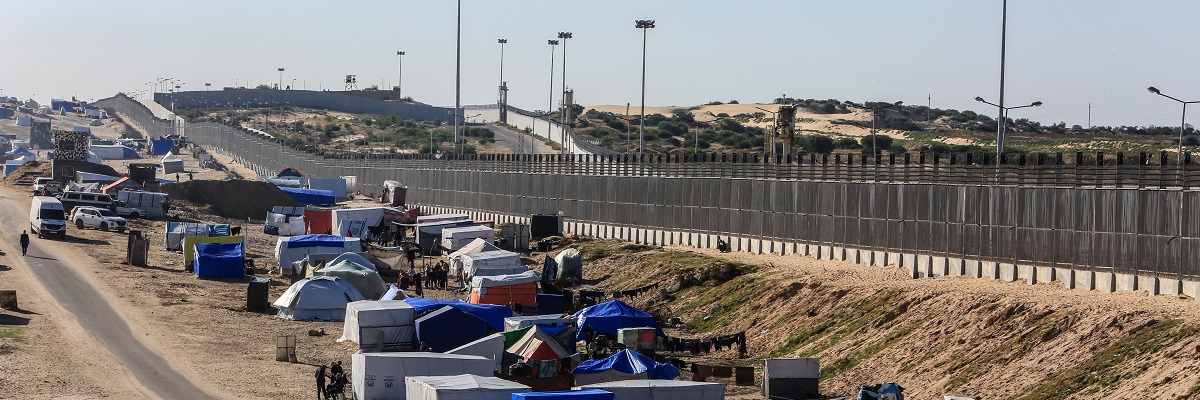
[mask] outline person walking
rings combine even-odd
[[[315,373],[317,387],[318,399],[325,399],[326,383],[326,366],[322,364],[318,366],[318,367]]]
[[[27,231],[23,230],[20,236],[19,240],[23,257],[27,254],[27,249],[30,243],[30,240]]]

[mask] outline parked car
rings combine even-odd
[[[83,207],[88,206],[105,209],[113,211],[113,199],[110,195],[102,193],[68,191],[64,191],[60,195],[56,196],[62,203],[64,207],[68,212],[76,207]]]
[[[118,232],[123,232],[126,228],[127,221],[109,209],[89,206],[76,206],[71,213],[70,218],[78,229],[82,229],[87,227],[96,228],[105,231],[114,230]]]
[[[142,218],[148,215],[146,211],[140,208],[128,206],[124,201],[118,200],[113,200],[113,207],[116,214],[124,217],[135,218]]]
[[[53,196],[54,194],[62,192],[62,186],[60,182],[53,180],[53,178],[45,177],[40,177],[35,180],[33,188],[34,196]]]

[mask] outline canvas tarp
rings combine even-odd
[[[501,249],[490,242],[483,239],[478,238],[473,240],[466,245],[455,251],[447,256],[450,266],[450,273],[458,273],[461,269],[461,256],[465,254],[480,253],[490,251],[497,251]]]
[[[373,227],[383,225],[389,225],[388,222],[397,221],[403,219],[403,210],[387,207],[364,207],[360,208],[347,208],[330,210],[332,231],[345,236],[363,238],[367,232],[365,227]],[[355,222],[362,228],[355,232],[350,232]]]
[[[515,354],[521,357],[523,361],[538,360],[559,360],[570,356],[570,353],[564,348],[553,338],[537,326],[533,326],[524,336],[511,346],[507,348],[507,352]]]
[[[310,320],[343,321],[345,316],[346,306],[349,302],[365,300],[361,294],[351,285],[346,281],[333,277],[320,276],[303,279],[290,286],[273,304],[278,310],[278,316],[283,319],[296,320]]]
[[[475,240],[480,239],[490,242],[494,242],[494,229],[487,226],[476,225],[472,226],[448,228],[443,229],[441,234],[442,238],[441,245],[444,249],[452,252],[460,249]]]
[[[669,364],[658,363],[646,356],[631,350],[624,349],[604,359],[598,360],[585,360],[572,371],[577,385],[586,385],[595,383],[637,379],[662,379],[669,380],[678,377],[679,371],[673,366]]]
[[[470,303],[506,305],[517,304],[536,308],[537,300],[537,284],[540,279],[540,275],[538,271],[529,270],[518,274],[487,276],[475,276],[471,281],[471,288]]]
[[[524,272],[529,269],[521,264],[520,257],[518,253],[501,250],[464,254],[459,257],[462,262],[462,272],[469,281],[477,275],[501,275],[516,274]]]
[[[415,310],[407,303],[401,300],[378,301],[374,300],[365,300],[347,303],[343,334],[337,342],[350,341],[358,344],[361,352],[403,351],[411,350],[415,333]]]
[[[574,325],[575,319],[558,315],[531,315],[529,316],[517,316],[505,318],[504,323],[505,327],[505,331],[513,331],[536,325],[540,326],[544,328],[550,326],[569,326]]]
[[[268,212],[265,219],[264,226],[264,233],[282,236],[291,236],[302,235],[306,233],[305,222],[303,216],[299,216]]]
[[[245,277],[244,258],[244,249],[241,241],[231,243],[201,243],[194,245],[195,258],[193,266],[195,276],[201,278],[235,278],[240,279]]]
[[[416,324],[417,340],[426,348],[438,352],[444,352],[461,346],[488,335],[489,324],[471,314],[454,307],[445,306],[417,319]]]
[[[333,263],[323,268],[314,271],[314,276],[331,276],[339,278],[348,282],[354,286],[364,298],[375,300],[379,299],[387,290],[386,284],[373,266],[369,263],[364,264],[350,260],[346,260]]]
[[[725,384],[713,382],[698,382],[674,380],[646,379],[638,379],[596,383],[578,387],[584,389],[600,389],[613,393],[616,400],[721,400],[725,398]]]
[[[650,314],[629,305],[619,300],[613,300],[607,302],[588,307],[576,313],[577,325],[580,330],[577,340],[583,340],[582,331],[587,328],[591,328],[595,332],[615,335],[620,328],[648,327],[654,327],[660,337],[664,335],[656,320]]]
[[[472,304],[458,300],[440,300],[421,298],[410,298],[405,300],[416,309],[418,314],[422,314],[428,312],[436,310],[444,306],[450,306],[471,314],[486,322],[490,328],[498,331],[502,331],[504,327],[504,319],[513,316],[512,310],[506,307],[486,304]]]
[[[151,146],[152,154],[157,155],[164,155],[170,153],[174,145],[174,141],[169,139],[163,139],[159,140],[151,140]]]
[[[336,204],[336,200],[331,191],[324,190],[296,188],[280,186],[279,189],[287,194],[295,200],[302,203],[312,205],[325,205]]]
[[[541,392],[519,393],[513,394],[511,400],[614,400],[614,394],[603,390],[590,388],[588,389],[557,391]]]
[[[466,374],[488,376],[492,374],[492,360],[476,356],[418,352],[386,352],[384,353],[359,353],[351,355],[351,368],[350,375],[352,387],[356,399],[406,399],[406,376],[446,376]]]
[[[184,161],[172,153],[168,152],[161,160],[160,163],[164,174],[167,174],[184,172]]]
[[[582,280],[583,270],[581,253],[576,249],[572,248],[568,248],[558,253],[554,259],[558,267],[556,276],[552,278],[556,279],[572,279],[577,281]]]
[[[406,376],[406,400],[510,400],[513,393],[525,393],[533,391],[529,386],[490,376],[466,375],[457,375],[453,376]]]
[[[544,326],[539,328],[555,339],[562,347],[567,349],[573,353],[576,349],[577,340],[575,340],[574,329],[572,326]],[[504,336],[506,349],[510,347],[526,335],[528,331],[533,329],[533,325],[513,331],[501,332]]]
[[[484,357],[495,361],[495,371],[500,371],[502,366],[502,360],[505,349],[505,336],[501,333],[495,333],[463,345],[459,347],[446,352],[446,353],[451,354],[472,355]]]
[[[291,268],[293,262],[301,260],[310,254],[356,252],[362,252],[361,244],[358,238],[348,238],[331,235],[300,235],[302,236],[282,237],[278,238],[274,254],[279,262],[280,268]]]

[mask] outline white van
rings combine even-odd
[[[62,203],[56,198],[44,196],[37,196],[32,199],[30,213],[30,220],[31,230],[40,238],[50,235],[56,235],[65,239],[66,233],[66,214]]]

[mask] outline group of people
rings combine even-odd
[[[448,284],[449,266],[444,259],[432,267],[427,270],[427,278],[425,281],[425,287],[432,289],[446,289]]]
[[[340,397],[348,380],[343,369],[341,361],[336,361],[328,367],[325,364],[319,365],[315,373],[315,377],[317,383],[318,399],[327,399],[336,397]],[[327,379],[330,381],[327,385]]]

